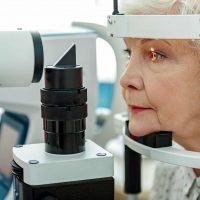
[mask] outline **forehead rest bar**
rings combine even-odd
[[[137,38],[168,39],[200,39],[200,15],[109,15],[107,19],[107,31],[110,36],[122,38],[127,37]]]

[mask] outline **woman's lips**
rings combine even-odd
[[[137,113],[138,113],[151,110],[153,109],[139,106],[131,105],[130,108],[131,112],[136,114]]]

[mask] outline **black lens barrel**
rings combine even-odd
[[[78,89],[82,88],[82,82],[83,76],[82,71],[82,67],[78,65],[74,66],[70,66],[66,65],[68,66],[59,66],[61,67],[55,66],[50,66],[46,68],[45,73],[46,73],[45,80],[45,88],[48,89],[58,89],[60,90],[65,89],[63,90],[70,89]]]
[[[85,131],[86,127],[87,107],[87,89],[83,87],[82,80],[83,75],[82,71],[82,67],[75,65],[77,66],[69,66],[55,67],[49,66],[45,68],[45,88],[41,89],[41,113],[43,120],[43,127],[45,135],[45,151],[49,153],[58,154],[70,154],[79,153],[85,150]]]
[[[55,90],[45,89],[45,88],[41,90],[41,99],[42,103],[46,104],[47,105],[56,105],[54,104],[63,105],[75,105],[84,104],[86,101],[87,103],[87,90],[86,88],[82,88],[73,90]]]

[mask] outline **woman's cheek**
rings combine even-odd
[[[160,79],[156,80],[156,78],[154,78],[154,81],[152,81],[147,84],[146,85],[146,94],[150,103],[154,106],[156,107],[161,106],[165,106],[168,104],[165,104],[174,93],[174,86],[171,86],[170,80],[166,79],[166,81],[160,81]],[[163,80],[165,80],[164,77]],[[152,78],[151,80],[153,80]]]

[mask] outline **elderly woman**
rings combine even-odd
[[[127,49],[125,50],[128,55],[128,61],[121,79],[121,85],[123,89],[123,96],[128,106],[130,115],[129,120],[129,129],[132,134],[136,136],[142,136],[157,131],[164,130],[173,132],[173,139],[185,149],[200,152],[200,41],[196,40],[160,40],[148,39],[124,38]],[[180,166],[174,166],[165,164],[161,164],[156,171],[154,185],[151,196],[151,200],[177,200],[200,199],[200,169],[192,169]],[[121,11],[122,13],[138,15],[165,15],[200,14],[200,0],[122,0]]]

